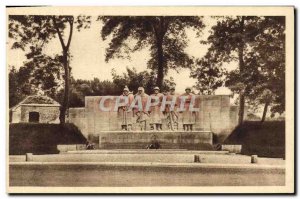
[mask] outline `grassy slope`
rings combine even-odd
[[[58,124],[47,124],[18,123],[14,124],[10,124],[9,129],[9,155],[18,155],[28,153],[41,154],[58,153],[56,145],[59,144],[74,144],[85,143],[86,140],[79,130],[75,125],[71,124],[65,124],[63,127]]]
[[[242,154],[246,154],[248,155],[255,154],[262,157],[276,157],[280,158],[284,157],[285,151],[285,121],[267,121],[263,123],[251,121],[247,121],[242,125],[237,127],[232,133],[225,141],[224,143],[229,144],[242,144]]]

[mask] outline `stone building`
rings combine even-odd
[[[48,96],[37,95],[33,95],[27,97],[22,101],[18,104],[10,109],[9,111],[10,115],[9,120],[10,123],[29,123],[27,122],[34,123],[59,123],[60,104],[51,98],[47,97]]]

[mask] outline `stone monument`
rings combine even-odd
[[[119,113],[116,105],[119,96],[85,96],[85,108],[70,108],[69,113],[69,121],[77,125],[84,135],[86,137],[93,142],[96,143],[98,148],[107,149],[112,148],[117,149],[128,148],[126,149],[141,148],[145,148],[150,143],[153,136],[160,142],[161,148],[168,149],[198,149],[205,150],[211,148],[214,141],[221,142],[227,137],[238,124],[238,107],[230,105],[230,95],[195,95],[194,100],[194,108],[198,110],[195,114],[195,120],[193,124],[193,129],[184,129],[184,113],[179,111],[170,111],[167,106],[162,110],[163,114],[161,131],[153,130],[151,127],[150,113],[140,110],[133,110],[131,127],[125,131],[122,127],[124,124],[124,117]],[[139,115],[142,111],[144,115],[143,128],[141,126]],[[105,111],[98,107],[100,103],[105,107]],[[213,141],[213,137],[217,139]]]

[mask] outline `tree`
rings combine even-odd
[[[282,114],[285,110],[285,17],[263,17],[261,21],[257,25],[259,32],[255,39],[254,45],[251,46],[254,53],[251,54],[252,65],[251,68],[252,70],[250,74],[248,71],[248,85],[252,85],[247,94],[248,104],[255,107],[264,106],[262,115],[261,122],[265,121],[266,116],[269,106],[271,106],[271,118],[276,113]]]
[[[121,50],[124,50],[129,53],[135,52],[144,48],[149,47],[150,49],[150,59],[148,62],[148,67],[157,73],[156,84],[158,87],[162,87],[164,78],[169,69],[173,69],[178,70],[178,68],[190,68],[193,62],[193,61],[184,50],[187,46],[188,39],[187,37],[186,30],[190,28],[197,31],[198,36],[204,27],[202,20],[202,17],[178,16],[149,16],[145,17],[139,16],[102,16],[98,18],[104,23],[103,27],[101,31],[102,39],[106,40],[109,36],[113,36],[106,51],[106,62],[115,57],[125,57]],[[135,40],[136,42],[133,48],[132,48],[125,42]]]
[[[71,77],[70,102],[70,107],[83,107],[85,104],[85,96],[95,96],[116,95],[120,95],[123,89],[121,89],[121,91],[118,90],[121,88],[117,88],[117,86],[111,81],[106,80],[102,81],[101,81],[97,78],[92,79],[94,80],[89,80],[75,79]],[[58,101],[63,98],[62,97],[64,93],[62,89],[60,92],[58,92],[56,97],[55,97]]]
[[[214,91],[218,88],[222,86],[224,81],[223,74],[224,76],[224,70],[219,66],[222,64],[221,62],[217,63],[218,62],[212,63],[212,60],[209,60],[210,55],[204,55],[206,56],[201,59],[197,59],[195,65],[196,65],[192,70],[190,74],[190,77],[197,79],[196,85],[194,87],[201,92],[199,93],[209,95],[214,94]]]
[[[18,70],[14,67],[13,66],[10,68],[9,75],[9,106],[10,108],[16,105],[28,95],[35,93],[35,91],[32,84],[31,84],[29,80],[30,78],[30,72],[27,68],[23,67],[22,67]]]
[[[247,83],[249,80],[249,74],[253,68],[255,61],[252,56],[254,52],[252,51],[256,36],[261,32],[256,24],[261,23],[262,17],[246,16],[238,16],[234,17],[218,17],[217,24],[212,27],[211,33],[207,40],[202,43],[210,45],[207,54],[198,62],[202,66],[204,62],[209,65],[205,67],[210,68],[214,76],[220,78],[223,71],[218,68],[224,63],[229,63],[233,61],[238,61],[238,69],[227,73],[226,83],[225,85],[231,88],[235,92],[239,94],[239,117],[238,121],[240,125],[243,121],[245,101],[245,96],[248,93],[251,86]],[[220,84],[220,81],[217,81],[214,88]],[[256,76],[252,76],[251,78]]]
[[[208,40],[202,43],[210,45],[207,54],[197,62],[199,67],[196,69],[196,73],[190,74],[199,79],[198,83],[208,82],[212,85],[210,89],[213,90],[221,84],[222,78],[224,75],[225,84],[235,93],[239,93],[239,124],[243,123],[244,109],[246,98],[251,101],[257,100],[258,104],[265,103],[266,109],[270,104],[270,99],[265,95],[267,90],[271,90],[274,95],[276,92],[277,106],[273,107],[273,111],[285,110],[281,108],[284,103],[284,63],[284,38],[284,17],[270,17],[238,16],[236,17],[218,17],[217,24],[213,26]],[[238,68],[231,71],[222,70],[223,63],[238,62]],[[261,100],[267,98],[269,100]]]
[[[285,110],[285,17],[279,16],[273,16],[271,17],[264,17],[264,19],[259,25],[263,30],[256,39],[260,41],[257,45],[253,47],[257,53],[257,57],[259,65],[260,72],[263,77],[263,81],[260,85],[261,89],[258,91],[262,91],[257,95],[259,101],[264,104],[264,111],[262,117],[262,122],[265,120],[266,114],[269,106],[271,106],[271,118],[276,113],[282,114]]]
[[[9,94],[10,107],[15,105],[29,95],[40,93],[46,94],[55,99],[57,93],[61,88],[61,78],[62,68],[61,63],[58,56],[54,57],[47,56],[43,54],[42,55],[40,50],[39,52],[29,53],[26,54],[27,61],[24,61],[24,65],[17,70],[14,66],[10,68],[9,77],[9,88],[10,96]]]
[[[122,93],[123,89],[126,84],[130,90],[131,91],[136,92],[138,89],[138,87],[142,87],[146,90],[144,91],[149,94],[153,92],[153,90],[156,85],[156,77],[153,71],[149,72],[147,71],[137,72],[135,68],[131,69],[127,68],[127,73],[123,73],[122,75],[117,75],[115,71],[113,69],[112,73],[113,77],[113,82],[118,90],[118,93]],[[164,80],[161,87],[160,88],[161,91],[169,91],[170,87],[175,86],[176,84],[171,76],[170,79],[164,79]]]
[[[26,54],[29,61],[24,62],[24,66],[21,66],[18,71],[15,67],[11,67],[9,74],[9,90],[10,96],[9,94],[10,107],[15,105],[29,95],[36,94],[42,92],[48,95],[53,98],[55,98],[57,92],[60,88],[61,78],[61,65],[60,61],[54,58],[48,56],[42,55],[38,56],[36,55],[32,60],[29,55],[30,54]]]
[[[39,15],[9,15],[9,37],[13,39],[14,41],[12,48],[19,48],[23,50],[27,50],[26,47],[30,47],[30,51],[27,55],[31,56],[34,59],[35,56],[43,56],[42,50],[44,49],[44,45],[50,42],[54,38],[58,37],[61,45],[62,53],[58,53],[55,57],[59,59],[63,67],[64,72],[63,76],[64,80],[64,92],[63,99],[60,110],[60,115],[59,117],[61,125],[65,123],[65,118],[66,112],[69,106],[70,75],[70,70],[71,68],[69,64],[70,58],[70,47],[72,39],[74,24],[79,32],[83,28],[89,28],[90,20],[90,16],[78,16],[74,18],[74,16],[61,16]]]
[[[62,81],[60,80],[62,79],[61,75],[63,72],[63,66],[61,62],[61,56],[57,55],[54,57],[43,54],[42,53],[41,49],[38,49],[32,48],[32,52],[26,54],[27,61],[24,62],[24,66],[20,68],[26,68],[29,72],[30,77],[29,78],[30,83],[35,86],[38,90],[42,91],[44,94],[48,95],[53,98],[56,94],[61,88]],[[38,50],[37,52],[34,50]]]

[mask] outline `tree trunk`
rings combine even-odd
[[[268,100],[265,104],[262,117],[261,122],[262,124],[265,120],[266,116],[268,108],[268,107],[270,103]]]
[[[59,27],[56,20],[56,16],[54,16],[52,17],[55,29],[56,29],[63,52],[63,65],[65,74],[64,75],[65,84],[64,87],[64,93],[63,102],[61,105],[60,110],[59,121],[60,119],[60,124],[65,124],[65,118],[67,109],[68,111],[69,105],[69,99],[70,81],[70,72],[68,56],[69,54],[69,48],[71,43],[73,32],[73,28],[74,18],[72,17],[68,18],[68,22],[70,26],[70,30],[68,39],[66,45],[63,39],[61,31],[60,32]]]
[[[239,125],[243,123],[244,119],[244,115],[245,99],[245,90],[247,89],[243,88],[240,92],[239,108],[238,119],[238,123]],[[238,54],[239,58],[239,64],[240,74],[242,77],[242,75],[244,71],[244,67],[243,52],[243,47],[240,47],[239,50]]]
[[[163,59],[163,52],[162,41],[158,41],[157,44],[157,65],[158,63],[157,68],[158,66],[157,71],[157,79],[156,86],[157,86],[161,89],[162,89],[164,76]]]
[[[65,82],[64,89],[64,95],[63,102],[60,108],[60,114],[59,118],[60,120],[60,124],[65,124],[65,118],[67,109],[68,111],[69,105],[69,99],[70,75],[68,60],[68,56],[67,52],[64,52],[63,55],[63,59],[64,73],[65,71],[64,78]]]
[[[163,43],[163,39],[166,32],[166,26],[164,17],[159,17],[157,24],[154,25],[154,29],[156,41],[157,55],[157,77],[156,86],[157,86],[162,89],[164,77],[164,60]]]
[[[244,27],[244,17],[242,16],[240,23],[240,28],[241,40],[238,49],[239,67],[240,72],[240,76],[243,76],[244,70],[244,62],[243,58],[244,52],[244,43],[243,39]],[[244,119],[244,115],[245,99],[245,88],[243,88],[240,92],[239,110],[238,117],[238,123],[239,125],[243,123]]]
[[[244,114],[245,98],[244,93],[240,93],[239,108],[238,119],[238,123],[239,125],[243,123],[244,118]]]

